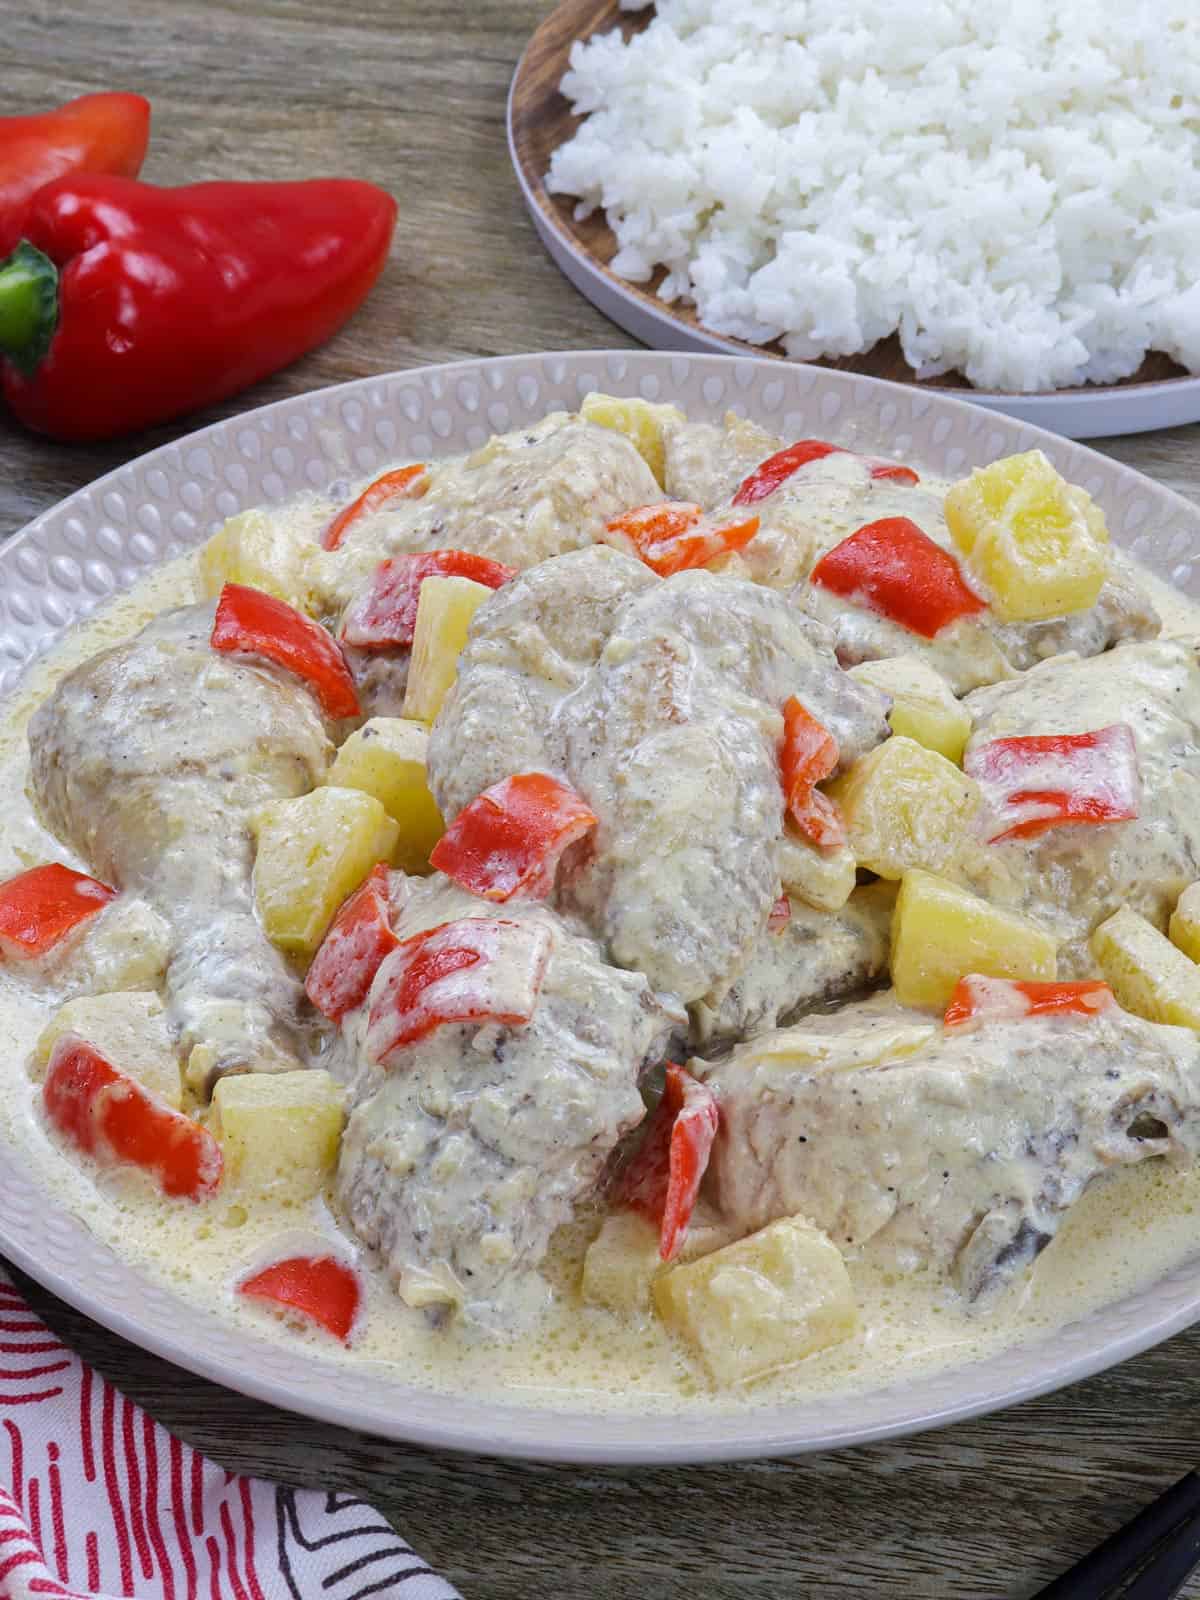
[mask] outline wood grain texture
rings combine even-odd
[[[620,0],[562,0],[535,32],[517,67],[512,96],[510,126],[518,163],[542,215],[566,245],[585,257],[600,274],[654,311],[694,331],[704,328],[693,307],[680,301],[667,307],[655,294],[667,271],[660,267],[645,284],[635,284],[611,272],[610,265],[617,252],[617,239],[602,210],[576,219],[574,197],[549,193],[544,182],[554,150],[576,132],[581,122],[558,87],[568,67],[571,47],[577,41],[618,29],[626,40],[645,29],[654,17],[653,5],[633,13],[621,11]],[[920,381],[904,357],[898,336],[889,337],[860,355],[819,361],[815,364],[926,388],[969,391],[971,386],[960,374],[951,372],[929,381]],[[1114,387],[1123,388],[1186,376],[1185,369],[1161,352],[1150,352],[1137,371]],[[732,351],[787,359],[781,342],[753,345],[731,336],[719,335]]]
[[[156,1416],[225,1465],[289,1481],[347,1488],[371,1498],[473,1600],[683,1600],[834,1600],[1022,1600],[1200,1459],[1200,1329],[1065,1393],[941,1433],[814,1459],[677,1470],[564,1469],[460,1458],[396,1446],[288,1416],[209,1385],[134,1349],[27,1284],[32,1301],[83,1355]],[[520,52],[549,7],[532,0],[122,0],[0,0],[6,109],[25,110],[93,88],[142,89],[156,105],[149,179],[167,183],[228,176],[287,178],[323,172],[371,177],[394,189],[402,216],[389,267],[366,308],[330,345],[234,402],[176,426],[100,448],[60,448],[0,423],[0,533],[10,532],[75,488],[152,446],[229,413],[327,383],[436,360],[539,349],[627,347],[633,343],[574,292],[541,251],[508,166],[504,137],[505,90]],[[1200,426],[1105,444],[1106,451],[1200,501]]]

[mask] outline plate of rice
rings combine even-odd
[[[1200,32],[1190,0],[1019,0],[992,11],[965,0],[697,0],[564,0],[534,34],[513,78],[508,123],[512,160],[537,230],[559,267],[605,314],[646,343],[665,349],[735,351],[825,365],[945,391],[1077,438],[1133,432],[1200,420]]]

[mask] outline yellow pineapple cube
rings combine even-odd
[[[628,1315],[649,1310],[651,1281],[668,1267],[661,1259],[659,1230],[636,1211],[618,1211],[609,1215],[585,1253],[581,1290],[583,1300]],[[729,1242],[731,1230],[701,1203],[697,1208],[680,1245],[677,1260],[688,1261],[702,1256]]]
[[[674,405],[649,402],[640,398],[621,398],[593,392],[584,397],[580,410],[585,420],[621,433],[628,437],[645,461],[661,486],[664,482],[665,460],[663,426],[680,424],[686,421],[684,414]]]
[[[850,676],[889,695],[893,703],[887,717],[893,733],[912,739],[961,767],[964,748],[972,730],[973,720],[965,705],[956,698],[947,680],[927,663],[915,656],[901,656],[889,659],[864,663],[850,669]]]
[[[1200,968],[1144,917],[1125,906],[1093,930],[1089,947],[1121,1007],[1150,1021],[1180,1025],[1200,1030]]]
[[[1108,571],[1104,517],[1083,490],[1066,483],[1039,449],[1003,459],[973,473],[948,491],[945,502],[946,525],[972,571],[988,589],[994,613],[1001,621],[1033,621],[1083,610],[1095,604]]]
[[[850,1338],[858,1327],[858,1313],[847,1269],[839,1251],[827,1236],[801,1217],[786,1217],[693,1263],[676,1267],[655,1278],[651,1289],[661,1319],[693,1349],[717,1384],[743,1383],[791,1366],[812,1353]]]
[[[399,839],[392,858],[394,864],[413,874],[429,872],[429,854],[444,831],[444,822],[426,782],[428,730],[424,724],[399,718],[374,717],[348,738],[339,751],[326,780],[331,784],[372,794],[399,826]]]
[[[859,865],[887,879],[898,879],[915,866],[934,871],[946,869],[958,854],[982,798],[976,783],[945,757],[907,737],[895,735],[855,762],[827,791],[843,815],[850,847]]]
[[[1169,935],[1171,942],[1193,962],[1200,962],[1200,881],[1187,887],[1180,896],[1169,923]]]
[[[182,1102],[182,1083],[179,1063],[162,1001],[156,992],[128,991],[85,996],[68,1002],[59,1009],[37,1039],[33,1059],[35,1076],[42,1076],[55,1044],[65,1034],[74,1032],[90,1044],[114,1066],[179,1109]]]
[[[466,642],[469,626],[474,613],[495,592],[486,586],[462,577],[432,576],[424,579],[420,590],[404,707],[404,718],[432,723],[456,677],[458,658]]]
[[[202,589],[205,596],[217,596],[227,581],[260,589],[302,610],[308,609],[309,589],[307,566],[310,557],[319,553],[319,545],[294,531],[281,517],[258,508],[232,516],[199,552],[199,569]]]
[[[274,802],[262,808],[253,821],[258,845],[254,876],[257,906],[265,931],[277,946],[292,953],[313,954],[343,900],[355,890],[377,862],[390,859],[399,838],[399,827],[375,797],[355,789],[324,786],[298,798]]]
[[[892,926],[891,969],[896,997],[902,1004],[944,1010],[960,976],[976,974],[1030,981],[1051,981],[1057,976],[1057,942],[1043,929],[1010,911],[996,907],[940,876],[915,869],[904,874]]]
[[[845,844],[826,852],[819,850],[797,835],[787,834],[781,842],[778,860],[782,886],[786,892],[817,909],[833,912],[839,910],[849,898],[857,883],[856,861],[853,851]]]
[[[221,1143],[229,1186],[259,1197],[297,1202],[309,1199],[321,1189],[336,1163],[344,1117],[344,1092],[340,1084],[323,1069],[232,1075],[221,1078],[214,1089],[209,1127]]]

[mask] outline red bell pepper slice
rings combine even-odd
[[[1016,981],[973,974],[959,979],[944,1017],[944,1026],[951,1029],[973,1021],[1010,1020],[1043,1015],[1075,1015],[1093,1017],[1115,1005],[1115,998],[1108,984],[1101,981],[1039,982]]]
[[[834,454],[850,453],[842,448],[820,440],[809,439],[799,441],[779,451],[763,462],[743,480],[733,498],[734,506],[754,504],[770,495],[803,466]],[[913,469],[898,463],[878,461],[869,463],[870,476],[875,479],[888,479],[915,486],[919,481],[919,476]]]
[[[839,755],[837,743],[827,729],[793,696],[783,705],[784,737],[780,757],[780,773],[788,816],[801,836],[823,851],[833,850],[846,841],[845,827],[835,804],[816,788],[816,784],[831,774],[837,766]]]
[[[373,985],[365,1046],[369,1059],[385,1065],[399,1049],[416,1042],[445,1024],[490,1021],[522,1026],[532,1018],[550,954],[550,934],[545,927],[488,918],[467,918],[442,924],[404,940],[383,960]]]
[[[241,1280],[237,1286],[239,1294],[300,1315],[309,1321],[323,1327],[343,1343],[349,1344],[361,1314],[363,1295],[360,1277],[351,1265],[333,1255],[301,1255],[284,1258]]]
[[[1129,724],[1115,723],[1090,733],[1006,737],[967,749],[963,770],[980,785],[997,830],[989,834],[988,843],[1035,836],[1065,824],[1096,824],[1135,819],[1139,815],[1141,787],[1135,738]]]
[[[484,791],[460,812],[431,852],[430,864],[474,894],[499,903],[513,898],[542,899],[551,893],[558,864],[566,848],[596,826],[598,818],[574,790],[545,773],[531,772],[510,777]]]
[[[31,199],[46,183],[72,172],[110,173],[132,178],[138,174],[147,150],[151,107],[142,95],[123,93],[98,93],[80,96],[51,111],[40,114],[0,118],[0,258],[8,255],[21,240]]]
[[[785,930],[791,919],[791,903],[785,892],[781,894],[774,903],[768,916],[767,927],[768,933],[779,934]]]
[[[398,498],[419,498],[428,486],[425,479],[426,467],[422,462],[384,473],[370,484],[360,495],[337,515],[325,531],[321,541],[323,548],[330,551],[338,548],[348,529],[363,516],[374,513]]]
[[[822,557],[812,571],[811,582],[881,615],[924,638],[933,638],[955,621],[986,609],[986,603],[967,586],[956,559],[932,540],[909,518],[893,517],[866,524]]]
[[[759,529],[759,518],[755,515],[720,528],[702,527],[703,513],[698,505],[688,502],[664,502],[631,509],[607,523],[607,531],[620,533],[632,542],[640,559],[660,577],[669,577],[681,571],[701,567],[719,556],[742,549],[753,539]]]
[[[214,650],[266,659],[303,679],[312,690],[326,714],[335,720],[360,715],[360,707],[354,683],[341,649],[324,628],[278,598],[244,585],[225,583],[219,599],[210,642]]]
[[[403,555],[380,563],[367,590],[353,601],[345,614],[341,634],[343,642],[353,647],[368,650],[384,650],[411,647],[421,588],[424,578],[435,575],[464,577],[496,590],[516,576],[517,569],[475,554],[458,550],[441,550]]]
[[[711,1090],[675,1063],[667,1063],[663,1097],[650,1119],[638,1150],[623,1174],[616,1197],[618,1202],[638,1212],[660,1228],[660,1258],[669,1263],[682,1247],[719,1124],[718,1104]]]
[[[117,896],[117,892],[97,880],[57,862],[30,869],[0,885],[0,954],[9,959],[33,959],[42,956],[58,944],[78,925],[97,914]]]
[[[395,200],[374,185],[336,178],[287,183],[219,182],[167,189],[119,177],[77,172],[44,185],[31,200],[20,245],[0,267],[0,359],[0,376],[12,415],[33,430],[64,440],[94,440],[134,431],[223,400],[287,365],[332,336],[364,300],[386,262],[396,216]]]
[[[137,1166],[151,1174],[166,1195],[199,1201],[209,1198],[219,1188],[224,1162],[219,1144],[205,1129],[119,1069],[79,1036],[67,1033],[58,1040],[51,1055],[43,1088],[43,1102],[49,1122],[81,1151],[112,1164]]]
[[[309,1000],[329,1019],[338,1023],[347,1012],[363,1005],[380,964],[400,943],[391,926],[389,899],[389,868],[379,862],[356,891],[344,901],[311,963],[304,987]]]

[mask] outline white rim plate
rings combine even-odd
[[[1163,429],[1200,421],[1200,374],[1126,385],[1110,385],[1026,395],[980,390],[940,389],[935,382],[922,384],[920,392],[956,397],[1073,439],[1091,439]],[[657,350],[747,355],[745,343],[695,326],[677,316],[668,303],[656,301],[628,287],[590,255],[550,213],[531,185],[516,152],[512,93],[522,72],[523,60],[514,74],[508,98],[507,131],[510,160],[526,206],[543,245],[563,274],[601,313],[650,348]]]
[[[493,431],[522,426],[555,409],[573,408],[590,388],[677,401],[691,416],[719,418],[728,408],[751,416],[785,437],[824,436],[952,476],[1008,452],[1039,446],[1102,503],[1115,538],[1181,587],[1200,598],[1200,511],[1173,493],[1088,449],[952,398],[817,367],[747,359],[633,351],[504,357],[383,375],[289,399],[215,425],[146,455],[71,496],[0,547],[0,693],[12,690],[29,661],[115,592],[204,538],[232,512],[312,488],[344,490],[346,480],[394,462],[478,446]],[[114,1332],[206,1378],[293,1411],[396,1439],[478,1453],[592,1463],[678,1463],[800,1453],[894,1436],[1007,1406],[1087,1376],[1153,1345],[1200,1318],[1200,1255],[1149,1287],[1045,1338],[968,1366],[854,1397],[698,1414],[626,1415],[537,1409],[413,1388],[378,1368],[355,1368],[233,1328],[127,1264],[71,1215],[0,1145],[0,1249],[47,1288]]]

